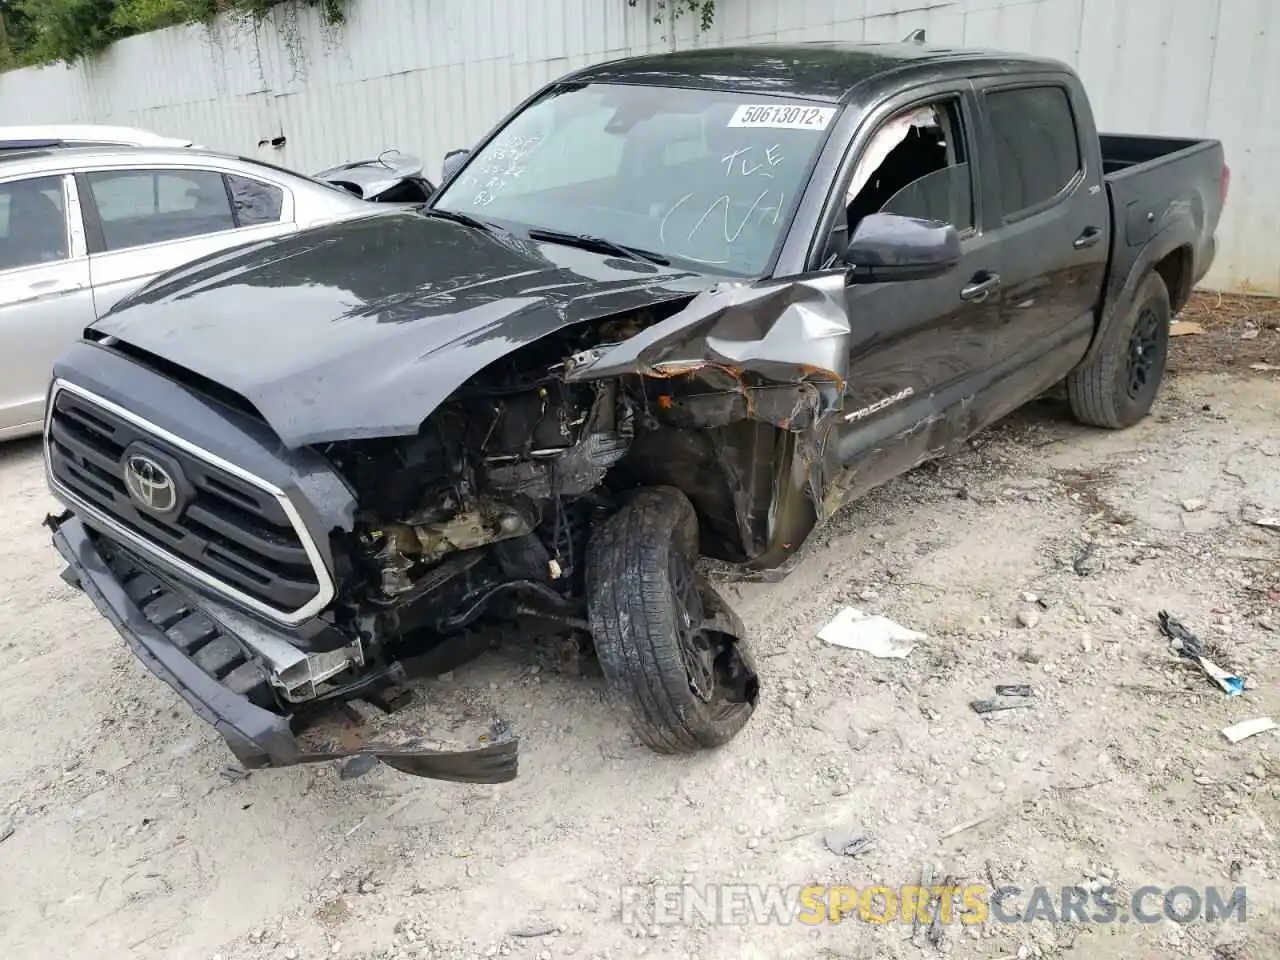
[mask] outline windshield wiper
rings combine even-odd
[[[529,229],[528,234],[531,239],[544,241],[617,255],[633,260],[665,266],[671,264],[668,259],[656,253],[643,249],[620,244],[605,238],[582,234],[576,234],[539,228]]]
[[[465,213],[437,208],[424,207],[420,210],[424,215],[448,220],[490,233],[496,233],[500,230],[494,225]]]

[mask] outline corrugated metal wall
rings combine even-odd
[[[602,59],[676,47],[778,39],[896,40],[923,26],[932,42],[1022,50],[1054,56],[1078,67],[1090,92],[1101,127],[1108,130],[1222,138],[1233,173],[1231,202],[1221,229],[1222,250],[1206,286],[1280,294],[1280,192],[1272,182],[1280,168],[1280,128],[1264,105],[1280,95],[1280,3],[1275,0],[718,0],[714,28],[700,35],[687,14],[675,22],[655,22],[655,0],[628,7],[626,0],[349,0],[347,25],[330,30],[312,10],[278,15],[258,33],[227,22],[215,29],[176,28],[120,42],[99,60],[71,69],[24,70],[0,75],[0,123],[73,121],[127,124],[194,138],[208,146],[254,155],[306,171],[378,152],[389,145],[423,156],[434,172],[445,149],[470,144],[526,94],[565,71]],[[282,132],[288,141],[281,150],[257,145]]]

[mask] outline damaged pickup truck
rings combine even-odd
[[[742,624],[698,569],[699,556],[757,568],[779,567],[839,504],[936,455],[1063,380],[1075,415],[1094,426],[1124,428],[1145,416],[1162,381],[1170,319],[1208,268],[1228,178],[1218,142],[1097,135],[1082,84],[1065,65],[1025,57],[900,45],[803,44],[692,51],[595,65],[553,83],[519,106],[467,155],[452,154],[445,184],[422,208],[389,210],[216,254],[162,276],[98,321],[56,366],[44,432],[48,483],[67,511],[47,520],[68,572],[147,664],[218,730],[245,766],[278,766],[360,755],[421,776],[487,783],[516,776],[516,734],[505,722],[460,746],[428,728],[390,733],[409,677],[434,673],[481,650],[493,628],[589,639],[618,706],[643,742],[662,753],[721,746],[745,728],[761,690]],[[361,708],[360,721],[331,728],[328,715]]]

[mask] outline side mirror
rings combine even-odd
[[[952,225],[887,213],[869,214],[861,220],[846,249],[843,259],[849,267],[849,283],[874,283],[935,278],[946,274],[958,264],[961,256],[958,233]]]
[[[446,153],[443,160],[442,167],[442,182],[447,182],[464,164],[469,155],[470,151],[466,149],[456,149]]]

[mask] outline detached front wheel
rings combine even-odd
[[[695,574],[699,532],[694,508],[683,492],[669,486],[644,489],[593,532],[588,551],[586,577],[588,613],[596,652],[612,695],[629,713],[636,733],[649,748],[661,753],[687,753],[724,744],[737,735],[752,716],[758,699],[758,675],[745,641],[742,625],[710,584]]]

